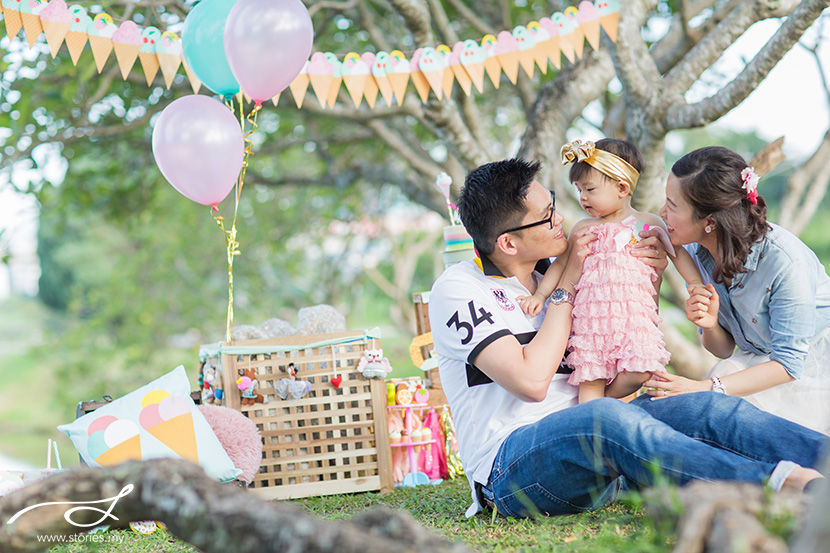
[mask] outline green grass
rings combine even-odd
[[[425,528],[450,540],[465,542],[472,550],[484,553],[531,553],[535,552],[602,553],[610,551],[624,551],[628,553],[669,553],[675,541],[671,535],[656,530],[638,506],[619,503],[587,514],[520,520],[493,515],[489,511],[467,520],[463,514],[469,504],[470,496],[466,479],[461,478],[435,486],[402,489],[386,494],[372,493],[348,494],[293,500],[295,505],[324,520],[344,520],[366,509],[384,507],[408,512]],[[78,544],[55,546],[50,553],[74,553],[84,551],[95,551],[103,553],[163,552],[197,552],[194,548],[174,538],[167,532],[160,530],[145,537],[128,530],[107,532],[111,539],[103,544]]]

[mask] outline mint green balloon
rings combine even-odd
[[[230,68],[226,57],[223,38],[225,25],[228,15],[237,0],[202,0],[186,15],[182,36],[182,46],[184,58],[189,68],[202,83],[214,92],[225,97],[230,97],[238,93],[240,88]]]

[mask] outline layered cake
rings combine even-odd
[[[463,225],[450,225],[443,228],[445,249],[443,253],[443,257],[445,268],[460,261],[468,259],[472,259],[476,257],[472,238],[467,232]]]

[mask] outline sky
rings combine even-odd
[[[763,82],[744,102],[714,124],[715,128],[729,128],[741,131],[754,131],[768,142],[784,135],[784,152],[793,161],[803,160],[816,149],[830,125],[830,111],[827,98],[814,57],[802,47],[797,46],[788,53]],[[6,229],[0,236],[0,252],[3,244],[10,248],[13,258],[15,291],[30,295],[36,294],[39,271],[35,251],[36,245],[35,236],[38,211],[33,198],[14,193],[9,187],[0,185],[0,230]],[[778,21],[771,20],[758,23],[728,49],[712,71],[703,76],[715,80],[720,75],[731,78],[741,70],[745,60],[751,59],[780,25]],[[12,285],[8,267],[0,265],[0,300],[8,295]],[[712,89],[698,83],[687,96],[687,101],[695,101],[712,93]],[[819,49],[825,70],[830,73],[830,39]],[[815,42],[818,32],[815,24],[801,41],[811,45]]]

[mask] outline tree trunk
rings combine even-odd
[[[0,499],[0,549],[5,553],[21,553],[45,550],[51,543],[38,541],[38,535],[73,535],[85,529],[70,523],[66,518],[77,524],[112,523],[103,513],[111,507],[111,515],[121,521],[156,520],[164,522],[172,534],[207,553],[262,553],[266,552],[343,553],[372,553],[433,551],[462,553],[469,551],[464,544],[450,542],[425,530],[407,515],[388,511],[371,511],[344,522],[324,522],[284,502],[266,502],[241,489],[210,480],[200,467],[185,461],[165,459],[142,462],[133,461],[113,467],[76,469],[55,475]],[[52,502],[76,502],[72,505],[33,506]],[[10,524],[6,523],[20,511],[31,507]],[[85,507],[77,502],[93,503],[100,511]]]

